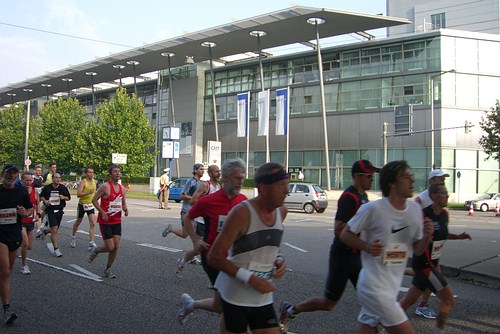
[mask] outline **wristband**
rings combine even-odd
[[[249,280],[252,275],[251,271],[248,270],[240,267],[237,272],[235,276],[235,278],[239,281],[244,284],[248,284]]]

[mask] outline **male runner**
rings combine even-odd
[[[95,210],[92,203],[92,199],[96,191],[97,186],[97,182],[94,178],[94,169],[88,166],[85,170],[85,178],[79,182],[77,190],[77,197],[80,199],[77,207],[77,218],[73,226],[72,234],[70,237],[70,246],[75,249],[76,245],[76,235],[78,228],[82,221],[86,212],[89,222],[89,250],[97,246],[94,240],[95,224]]]

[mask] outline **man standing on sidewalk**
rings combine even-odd
[[[160,188],[159,205],[159,209],[171,210],[168,206],[169,193],[170,183],[171,185],[169,173],[170,172],[170,168],[165,168],[163,174],[160,178]]]

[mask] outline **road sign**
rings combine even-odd
[[[33,162],[29,159],[26,159],[24,162],[25,166],[29,167],[32,163]]]
[[[112,163],[115,164],[127,164],[127,154],[113,153],[112,154]]]

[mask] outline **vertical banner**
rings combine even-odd
[[[258,136],[268,136],[269,132],[269,89],[258,93],[257,103],[258,119]]]
[[[289,107],[289,88],[282,89],[276,90],[276,131],[275,135],[288,135]]]
[[[249,111],[250,93],[248,92],[246,93],[238,94],[237,97],[237,137],[248,137],[249,117]]]
[[[208,159],[208,165],[217,165],[220,169],[221,167],[221,142],[215,141],[208,141],[207,145]]]

